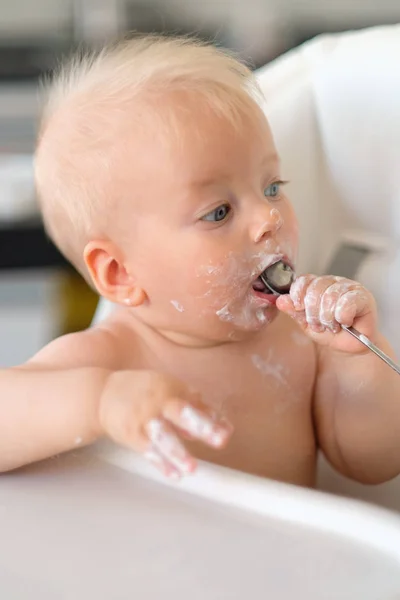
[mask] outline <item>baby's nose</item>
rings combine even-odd
[[[257,243],[263,240],[263,238],[267,236],[272,233],[276,233],[283,225],[283,219],[281,214],[277,208],[273,207],[274,208],[267,208],[267,211],[262,214],[260,219],[256,222],[253,227],[252,235],[253,241]]]

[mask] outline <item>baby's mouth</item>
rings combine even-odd
[[[258,299],[263,301],[264,305],[266,302],[266,306],[275,305],[278,296],[272,293],[270,289],[264,284],[260,276],[255,280],[253,281],[252,286],[252,294]]]
[[[293,267],[286,261],[281,259],[270,264],[258,277],[252,284],[253,290],[259,294],[272,295],[278,296],[284,294],[288,294],[295,277],[295,273]]]
[[[266,286],[263,282],[260,276],[252,283],[252,287],[254,291],[267,295],[271,295],[271,292]]]

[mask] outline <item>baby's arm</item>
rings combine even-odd
[[[389,480],[400,473],[400,376],[370,352],[352,356],[329,352],[326,348],[320,348],[318,375],[316,383],[314,405],[316,428],[320,446],[331,463],[343,474],[363,483],[374,484]],[[394,354],[383,336],[376,336],[374,340],[381,349],[394,358]]]
[[[51,343],[24,365],[0,371],[0,472],[12,469],[59,453],[70,449],[77,445],[89,444],[98,438],[101,432],[98,416],[99,400],[111,371],[111,366],[104,351],[105,342],[103,332],[83,332],[62,337]]]
[[[307,276],[299,278],[294,285],[289,298],[280,300],[280,307],[294,317],[317,344],[318,356],[318,368],[315,385],[314,408],[316,431],[320,447],[334,467],[345,475],[364,483],[378,483],[388,480],[400,473],[400,376],[347,332],[341,329],[340,324],[352,325],[368,337],[387,354],[394,358],[394,354],[385,338],[378,332],[375,302],[371,294],[358,283],[340,278]]]
[[[229,427],[209,414],[196,395],[183,384],[171,377],[150,371],[119,370],[118,344],[107,330],[90,330],[60,338],[52,343],[25,365],[0,371],[0,472],[4,472],[94,441],[105,435],[117,442],[140,452],[147,453],[149,459],[166,475],[177,476],[195,469],[195,462],[178,438],[178,430],[217,448],[225,444],[230,434]]]

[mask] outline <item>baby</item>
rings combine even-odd
[[[389,354],[394,354],[378,330],[374,298],[359,283],[338,277],[305,275],[297,277],[288,294],[277,298],[264,287],[259,274],[280,259],[295,269],[298,235],[295,215],[284,189],[277,152],[262,106],[261,96],[251,72],[231,55],[195,40],[151,37],[123,41],[92,56],[80,56],[65,65],[52,83],[39,134],[35,165],[37,191],[47,231],[59,248],[101,295],[116,305],[110,317],[91,329],[56,339],[25,364],[0,372],[0,468],[2,472],[90,443],[104,436],[143,455],[168,477],[178,478],[195,470],[197,458],[266,477],[311,487],[315,482],[317,449],[321,449],[333,466],[347,476],[366,483],[382,482],[400,473],[400,378],[339,325],[353,325]]]

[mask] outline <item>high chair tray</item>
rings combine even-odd
[[[103,443],[90,449],[76,452],[0,477],[0,598],[6,600],[228,600],[259,598],[278,600],[394,600],[400,597],[400,518],[393,513],[358,502],[270,481],[203,464],[196,475],[178,484],[168,484],[140,459],[128,451]]]

